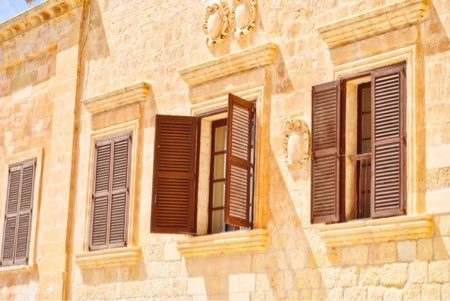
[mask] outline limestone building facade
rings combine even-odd
[[[136,0],[46,0],[23,14],[0,24],[0,193],[1,239],[0,299],[271,300],[450,300],[450,4],[445,0],[307,0],[303,1],[257,0],[140,1]]]

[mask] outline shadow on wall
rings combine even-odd
[[[445,52],[450,50],[450,41],[449,34],[450,28],[445,28],[436,9],[435,4],[432,3],[430,6],[429,18],[425,23],[425,55],[429,56],[434,55]]]

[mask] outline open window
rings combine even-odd
[[[406,160],[405,103],[406,105],[405,63],[400,63],[341,79],[337,81],[313,87],[312,96],[313,113],[312,132],[313,140],[312,190],[311,219],[313,223],[327,222],[338,222],[352,219],[385,217],[405,214],[406,210]]]
[[[208,213],[208,233],[215,233],[252,227],[253,196],[255,121],[255,112],[253,103],[230,94],[228,100],[228,109],[223,111],[210,114],[209,117],[216,115],[210,126],[210,141],[211,151],[208,158],[200,151],[201,140],[206,138],[199,134],[202,121],[202,117],[157,115],[156,122],[154,166],[153,199],[151,231],[155,233],[182,233],[197,234],[198,185],[199,181],[199,161],[206,160],[210,163],[208,186],[209,190]]]

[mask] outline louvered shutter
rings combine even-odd
[[[225,197],[225,223],[236,226],[250,227],[250,195],[251,143],[253,111],[253,104],[234,95],[229,94],[228,104],[227,145],[226,178]]]
[[[154,164],[153,185],[153,197],[151,231],[154,233],[196,233],[196,176],[198,133],[198,121],[197,117],[156,115],[155,142]]]
[[[105,141],[97,142],[95,148],[96,153],[95,156],[95,162],[94,185],[92,197],[91,218],[91,223],[90,250],[103,249],[107,247],[107,237],[109,202],[109,196],[111,168],[111,155],[112,147],[110,139]]]
[[[2,260],[2,265],[23,264],[27,263],[29,250],[29,244],[31,228],[33,190],[36,160],[34,159],[18,165],[12,166],[9,171],[8,188],[5,216],[5,223],[3,235]]]
[[[372,144],[372,156],[374,163],[372,166],[372,174],[373,176],[372,185],[373,196],[371,217],[383,217],[404,214],[406,209],[405,178],[405,145],[406,141],[405,126],[405,64],[401,64],[376,70],[372,73],[372,101],[372,131],[373,135]]]
[[[312,223],[331,222],[335,222],[340,221],[343,213],[343,187],[343,162],[341,154],[343,154],[343,142],[344,128],[341,124],[344,120],[344,110],[341,106],[341,95],[340,82],[336,81],[312,87],[312,148],[313,153],[312,164],[312,192],[311,219]]]
[[[113,142],[112,186],[111,189],[110,222],[109,233],[109,247],[113,246],[117,247],[126,245],[127,214],[129,187],[129,167],[130,157],[131,135],[126,135],[128,136],[116,138]]]

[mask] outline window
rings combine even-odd
[[[254,109],[252,103],[230,94],[229,97],[227,118],[212,122],[211,158],[200,158],[199,143],[200,145],[199,117],[157,115],[156,124],[153,195],[152,220],[151,230],[155,233],[197,233],[197,220],[198,166],[199,160],[211,160],[209,191],[210,200],[209,211],[208,232],[213,233],[242,228],[252,228],[252,216],[254,148]]]
[[[8,186],[5,214],[3,235],[2,254],[2,266],[17,265],[23,265],[28,263],[33,203],[34,187],[36,164],[36,159],[32,159],[18,164],[14,164],[9,167]]]
[[[405,62],[359,74],[336,81],[313,87],[312,95],[313,113],[312,131],[313,139],[312,188],[311,218],[313,223],[326,222],[337,222],[352,219],[385,217],[406,214],[406,171],[405,94]]]
[[[127,244],[127,217],[129,196],[131,139],[131,134],[126,134],[97,141],[95,145],[95,164],[91,212],[90,243],[90,250],[95,250],[126,246]]]

